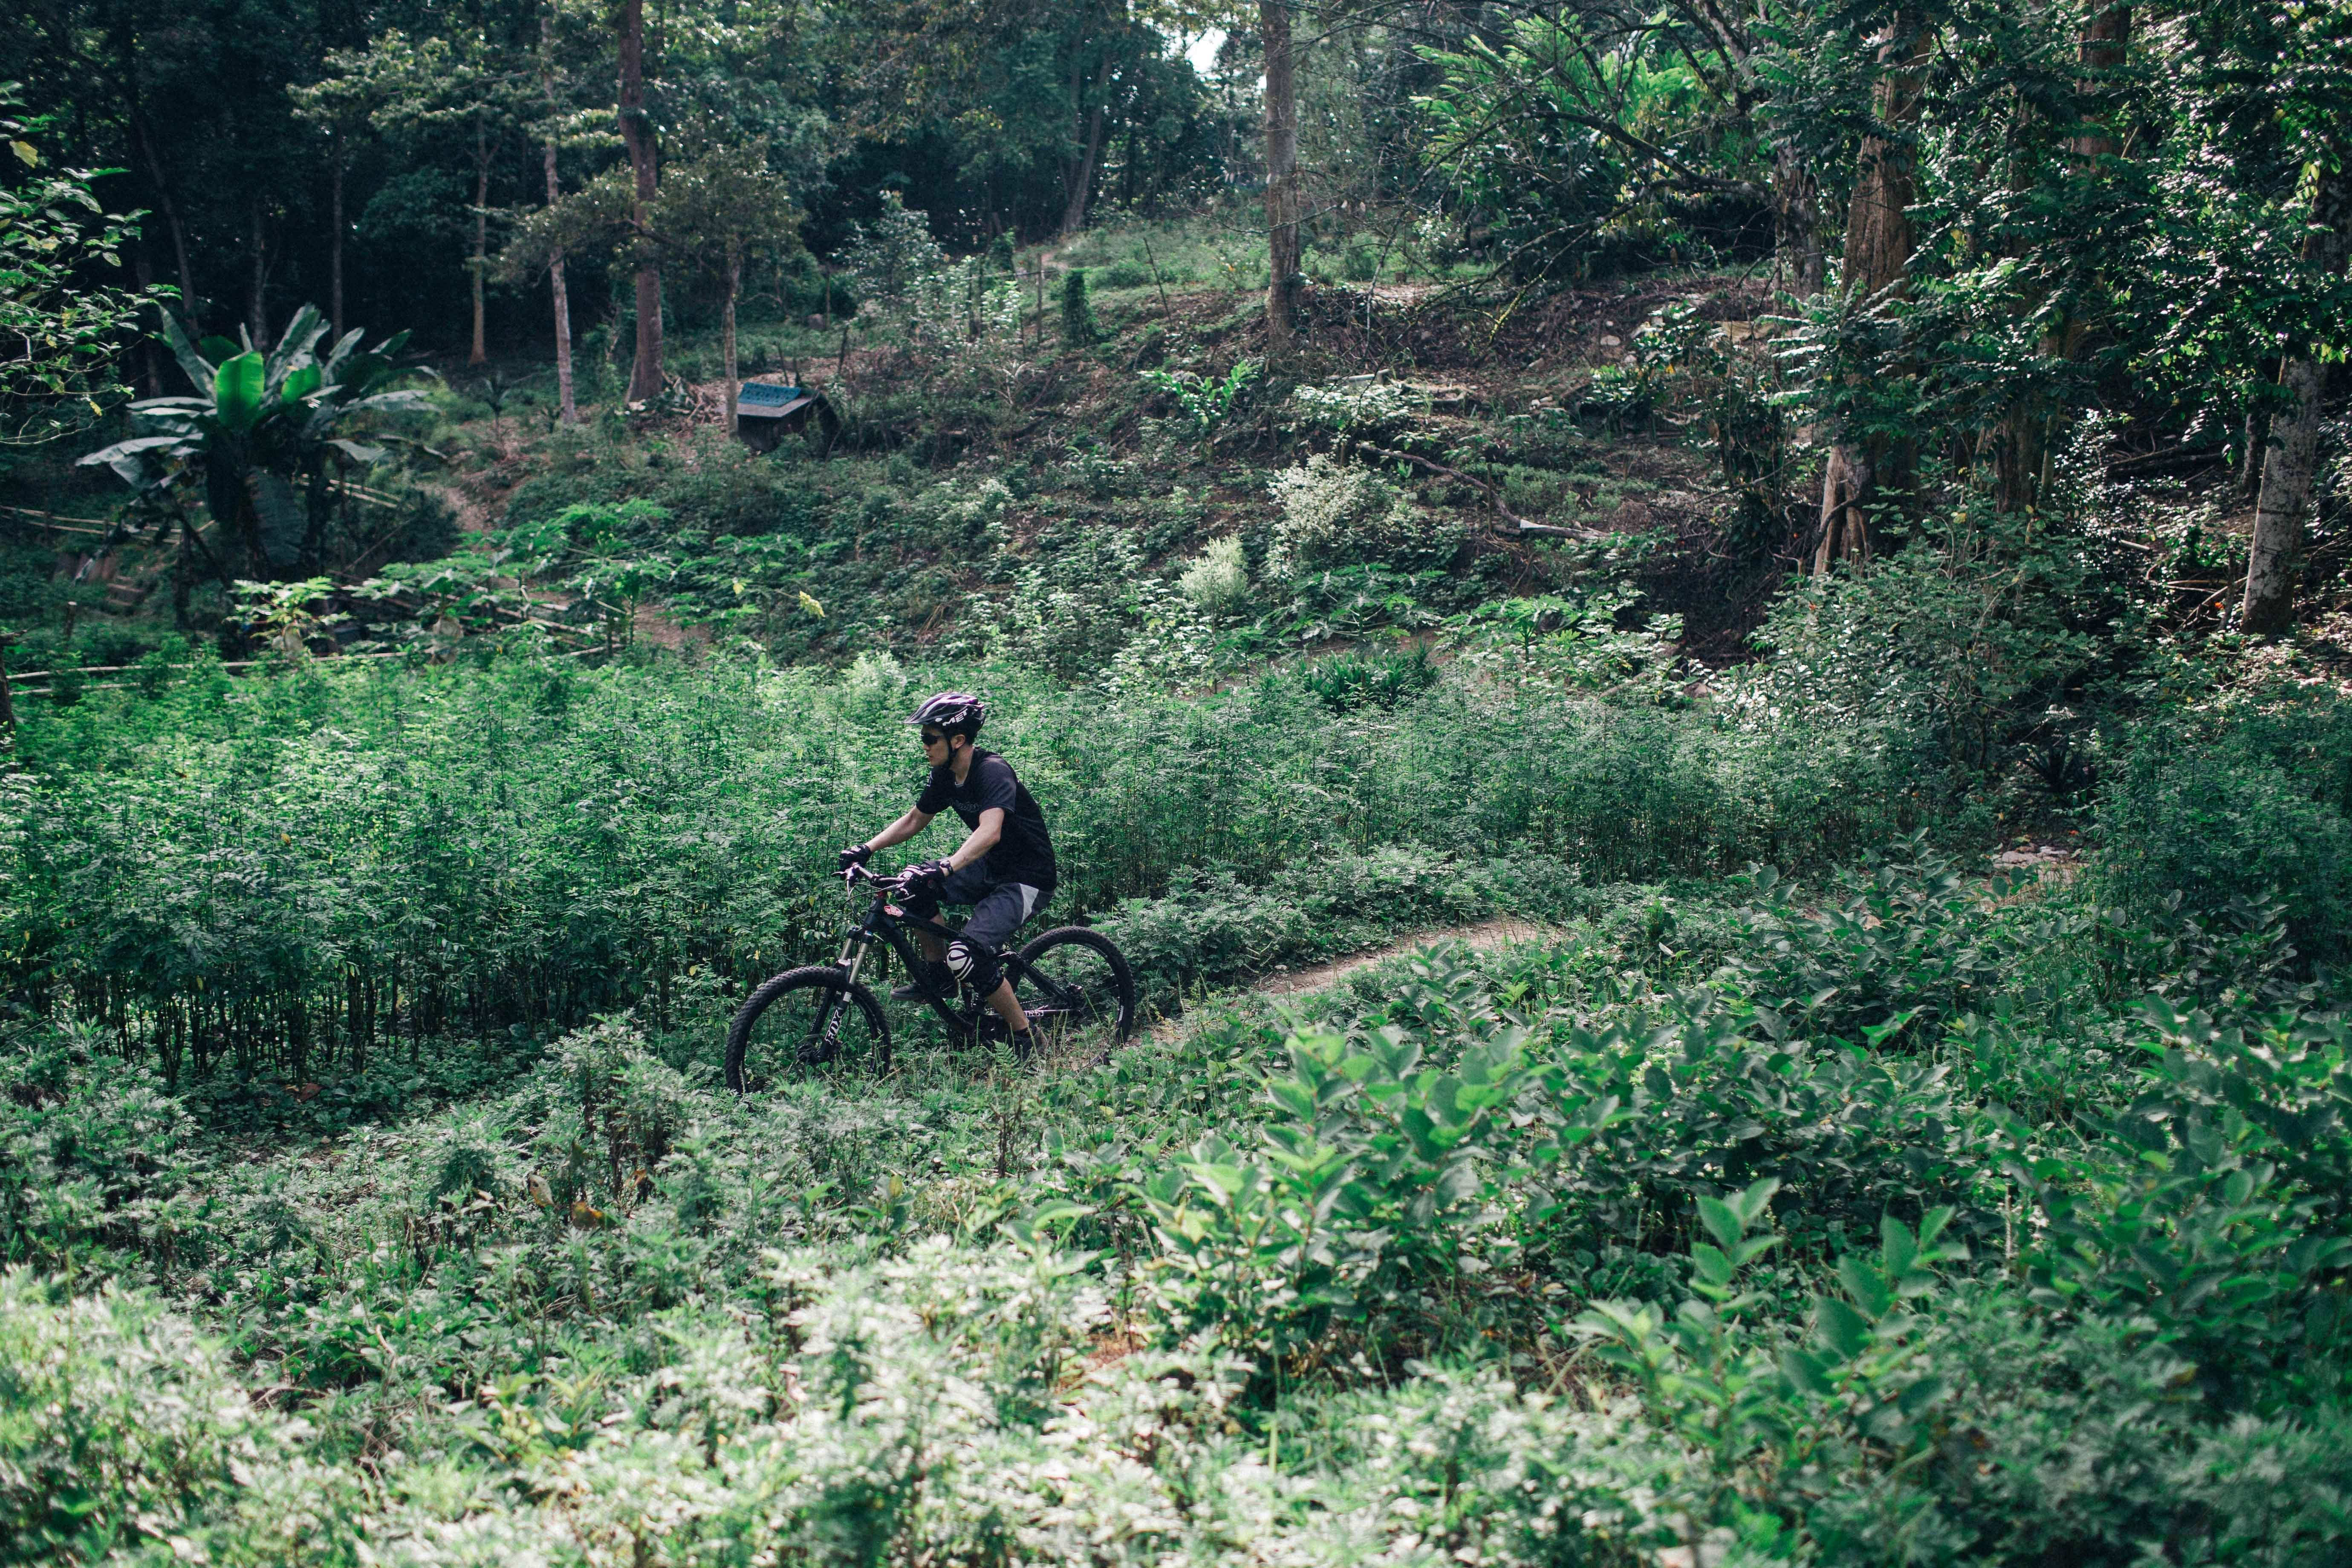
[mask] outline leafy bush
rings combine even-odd
[[[1391,708],[1401,701],[1420,695],[1435,684],[1440,675],[1425,645],[1414,644],[1406,647],[1388,649],[1369,657],[1358,650],[1338,658],[1315,661],[1303,667],[1299,679],[1332,710],[1341,713],[1367,706]]]
[[[110,1246],[130,1246],[148,1237],[157,1207],[188,1182],[185,1147],[194,1130],[192,1119],[145,1063],[121,1061],[95,1034],[72,1027],[58,1031],[19,1026],[0,1048],[0,1259],[11,1266],[31,1262],[47,1269],[69,1269],[95,1260]]]
[[[111,1290],[53,1300],[49,1285],[27,1270],[0,1272],[0,1563],[98,1563],[147,1550],[194,1554],[208,1518],[238,1489],[256,1485],[256,1473],[299,1463],[295,1445],[303,1430],[254,1409],[224,1356],[191,1327],[147,1300]],[[298,1514],[284,1521],[292,1534],[301,1521]]]
[[[2270,894],[2284,902],[2295,944],[2307,957],[2333,963],[2352,955],[2352,711],[2332,698],[2281,693],[2231,705],[2201,717],[2155,723],[2138,731],[2102,782],[2097,803],[2097,880],[2120,907],[2143,920],[2158,914],[2175,898],[2192,911],[2217,915],[2242,898]]]
[[[1777,602],[1755,640],[1774,655],[1738,685],[1737,702],[1758,716],[1801,700],[1809,714],[1910,751],[1921,769],[2035,774],[2060,804],[2071,804],[2082,793],[2085,720],[2126,708],[2130,666],[2143,657],[2129,626],[2130,609],[2079,542],[2009,519],[1979,517],[1965,510],[1939,521],[1934,536],[1858,572],[1815,578]]]
[[[1344,438],[1360,436],[1378,440],[1387,439],[1429,405],[1427,394],[1409,385],[1363,377],[1328,387],[1300,385],[1292,392],[1292,402],[1307,423]]]
[[[1243,540],[1237,535],[1229,535],[1211,542],[1179,577],[1179,591],[1201,612],[1216,617],[1235,615],[1247,600],[1251,588]]]
[[[1246,389],[1259,377],[1260,366],[1254,361],[1236,361],[1223,377],[1152,369],[1142,372],[1146,382],[1175,399],[1197,438],[1205,446],[1213,444],[1219,430],[1234,416]]]
[[[1286,578],[1321,567],[1374,563],[1404,571],[1444,563],[1458,550],[1463,533],[1458,521],[1418,510],[1378,473],[1316,454],[1305,464],[1277,475],[1269,486],[1282,513],[1265,566],[1270,577]]]
[[[1067,347],[1088,347],[1099,340],[1100,331],[1096,321],[1088,295],[1086,272],[1083,268],[1074,268],[1066,274],[1059,294],[1062,338]]]

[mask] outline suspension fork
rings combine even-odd
[[[866,919],[845,933],[844,943],[835,963],[849,983],[855,983],[866,959],[877,946],[883,945],[889,940],[878,928],[874,914],[870,913]]]

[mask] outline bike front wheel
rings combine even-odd
[[[1047,1057],[1081,1054],[1105,1058],[1132,1033],[1138,1005],[1135,982],[1124,956],[1108,938],[1087,927],[1065,927],[1047,931],[1023,947],[1010,967],[1016,996],[1030,1021],[1038,1049]]]
[[[887,1073],[891,1059],[889,1027],[878,1002],[865,986],[849,981],[838,967],[810,965],[776,975],[757,987],[737,1014],[728,1036],[725,1068],[727,1085],[739,1095],[760,1090],[785,1079],[818,1071]]]

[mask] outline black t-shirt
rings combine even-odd
[[[1044,892],[1055,887],[1057,868],[1043,814],[1011,766],[999,754],[976,749],[965,779],[960,786],[954,780],[951,763],[933,770],[916,804],[916,809],[932,816],[951,806],[967,828],[977,827],[982,812],[993,807],[1005,813],[1000,839],[983,858],[982,866],[996,881],[1029,884]]]

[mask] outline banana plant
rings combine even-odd
[[[195,344],[179,322],[165,312],[163,333],[199,395],[142,400],[129,406],[140,434],[79,459],[83,466],[107,466],[128,483],[161,532],[177,524],[186,565],[200,566],[227,587],[238,577],[274,582],[320,566],[324,530],[343,474],[383,461],[388,447],[353,439],[349,433],[365,416],[413,411],[425,401],[421,391],[385,389],[400,370],[394,360],[409,335],[399,332],[369,351],[360,348],[362,332],[355,329],[320,353],[329,327],[315,308],[305,305],[268,353],[215,336]],[[189,514],[197,493],[217,527],[210,545]]]

